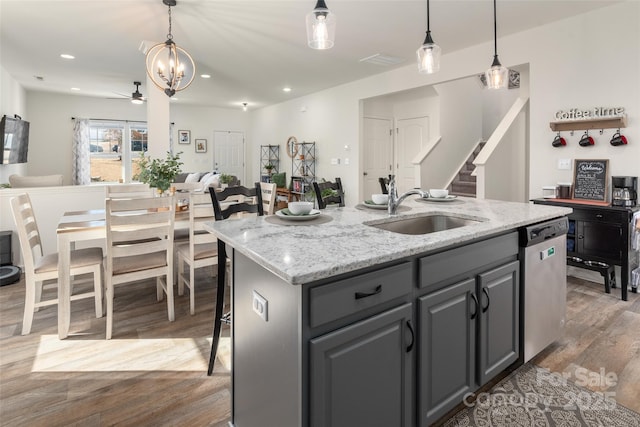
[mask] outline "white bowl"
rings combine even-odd
[[[448,196],[448,190],[444,189],[431,189],[429,190],[429,194],[431,197],[438,198],[444,198]]]
[[[376,204],[380,204],[380,205],[384,204],[388,204],[388,194],[372,194],[372,201]]]
[[[291,213],[295,215],[305,215],[310,213],[313,208],[314,204],[311,202],[289,202],[288,204],[288,208]]]

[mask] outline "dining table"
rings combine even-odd
[[[72,211],[65,212],[57,224],[58,272],[58,333],[59,339],[66,339],[69,333],[70,319],[71,284],[70,267],[70,255],[77,242],[92,240],[106,240],[106,209],[94,209],[96,210]],[[174,229],[189,228],[189,211],[176,211]]]

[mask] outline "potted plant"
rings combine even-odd
[[[264,166],[264,168],[267,172],[269,176],[270,175],[272,174],[272,170],[276,168],[275,167],[273,164],[268,164]]]
[[[155,187],[160,195],[166,192],[174,181],[176,176],[181,172],[182,163],[180,159],[181,152],[173,155],[168,151],[165,159],[153,159],[145,156],[143,152],[138,163],[140,171],[134,178],[141,182],[149,184],[150,187]]]
[[[233,179],[232,175],[226,174],[221,174],[219,182],[220,182],[220,185],[221,189],[226,189]]]

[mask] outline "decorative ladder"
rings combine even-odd
[[[476,147],[471,155],[467,159],[465,163],[458,172],[458,173],[448,188],[450,194],[461,196],[476,197],[476,177],[471,175],[475,168],[473,162],[484,146],[487,141],[481,141]]]

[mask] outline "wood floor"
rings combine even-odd
[[[196,314],[190,317],[188,296],[176,297],[176,322],[167,322],[166,302],[156,303],[153,283],[144,283],[116,291],[113,340],[105,341],[105,319],[95,319],[91,299],[72,303],[70,337],[62,341],[57,339],[57,318],[55,305],[36,312],[31,335],[20,336],[24,295],[22,282],[0,288],[0,425],[5,426],[170,426],[226,426],[230,416],[229,371],[217,360],[213,377],[205,375],[210,348],[215,289],[214,281],[200,273],[196,294]],[[569,277],[568,318],[565,337],[539,355],[534,362],[555,372],[565,372],[571,380],[584,378],[584,371],[617,375],[617,382],[606,390],[614,393],[618,403],[640,413],[640,297],[629,292],[629,302],[621,302],[619,288],[609,295],[604,293],[602,285]],[[598,384],[586,385],[598,391]]]

